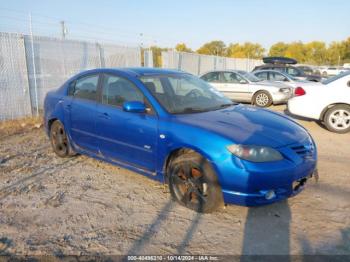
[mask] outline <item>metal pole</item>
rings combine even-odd
[[[34,86],[35,95],[36,109],[36,114],[38,117],[39,113],[38,97],[37,84],[36,71],[35,60],[35,56],[33,38],[32,20],[32,17],[31,12],[29,15],[30,29],[31,48],[32,64],[33,68]]]
[[[60,22],[61,26],[62,39],[64,40],[67,33],[67,31],[65,25],[65,21],[62,21]]]

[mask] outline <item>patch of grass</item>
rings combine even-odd
[[[0,121],[0,139],[5,137],[9,135],[17,134],[31,130],[37,128],[41,128],[43,125],[43,121],[42,116],[37,116],[39,117],[28,117],[14,120],[10,120]]]

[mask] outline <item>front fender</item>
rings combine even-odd
[[[159,138],[158,147],[157,168],[157,172],[165,176],[165,168],[168,158],[174,152],[180,149],[189,149],[197,152],[207,159],[212,165],[218,177],[219,182],[222,181],[222,170],[220,170],[220,165],[228,161],[232,162],[232,154],[225,148],[233,142],[216,134],[205,130],[187,125],[169,122],[161,122],[159,126]]]

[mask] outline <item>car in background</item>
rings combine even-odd
[[[217,70],[208,72],[200,76],[200,78],[209,83],[232,100],[239,102],[248,102],[260,107],[267,107],[274,104],[286,103],[293,93],[290,87],[282,83],[276,83],[263,81],[252,74],[245,71],[237,70],[225,70],[219,71]]]
[[[144,68],[109,69],[101,68],[82,72],[74,76],[56,90],[47,93],[44,104],[44,124],[54,152],[60,157],[67,157],[79,153],[126,168],[168,184],[171,196],[182,205],[200,212],[212,212],[227,202],[248,206],[269,204],[298,194],[303,188],[306,182],[316,172],[317,156],[316,145],[307,130],[286,116],[264,109],[234,103],[204,81],[188,73],[172,70]]]
[[[320,82],[322,79],[320,75],[312,74],[307,74],[301,69],[296,66],[293,66],[298,62],[294,59],[285,57],[265,57],[264,56],[263,61],[265,64],[257,66],[253,69],[253,73],[254,71],[263,70],[271,70],[280,71],[284,73],[288,74],[300,80],[304,80],[316,82]]]
[[[305,65],[297,65],[296,67],[302,70],[306,75],[310,75],[319,74],[319,72],[317,71],[315,71],[314,67],[309,66]]]
[[[323,81],[323,85],[317,86],[309,86],[299,87],[295,89],[295,96],[288,101],[288,111],[295,115],[322,121],[329,131],[340,133],[345,133],[350,132],[350,71],[346,72]]]
[[[346,69],[342,67],[323,67],[319,69],[320,73],[323,77],[328,77],[338,75],[345,72],[349,70],[350,69]]]
[[[294,88],[302,86],[311,85],[322,85],[322,83],[320,82],[314,82],[302,80],[298,79],[287,74],[279,71],[271,70],[260,70],[252,72],[254,75],[259,78],[266,81],[279,82],[281,82],[289,85],[293,87]]]

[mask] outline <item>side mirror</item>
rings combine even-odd
[[[247,81],[243,79],[242,79],[238,82],[241,84],[247,84]]]
[[[138,113],[142,113],[146,112],[146,108],[145,104],[139,101],[128,101],[123,104],[123,110],[127,112]]]

